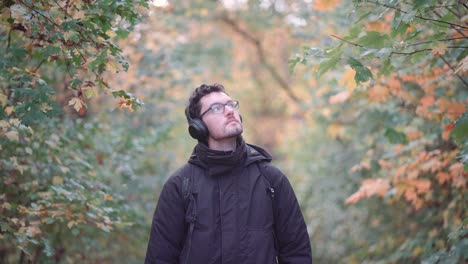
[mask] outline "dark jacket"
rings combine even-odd
[[[196,146],[188,163],[173,174],[164,185],[154,214],[146,256],[145,263],[164,264],[168,263],[193,264],[255,264],[290,263],[299,264],[312,263],[311,250],[307,229],[294,192],[286,176],[276,168],[270,164],[271,157],[264,149],[246,144],[240,137],[237,149],[233,152],[215,151],[200,143]],[[190,195],[186,196],[187,182],[190,177]],[[274,197],[269,191],[271,186],[274,190]],[[260,174],[268,174],[268,180]],[[259,165],[265,168],[259,169]]]

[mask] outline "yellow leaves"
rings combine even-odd
[[[40,107],[40,109],[42,112],[47,113],[48,111],[53,109],[51,106],[46,103],[42,103]]]
[[[313,3],[313,8],[318,11],[331,11],[335,9],[339,5],[341,1],[339,0],[315,0]]]
[[[343,75],[340,79],[338,83],[339,85],[343,87],[343,86],[346,87],[346,91],[350,92],[350,93],[354,91],[357,87],[357,85],[354,79],[355,74],[355,70],[348,66],[346,66],[345,69],[345,71]]]
[[[82,109],[86,108],[86,104],[85,103],[81,98],[77,97],[73,97],[68,103],[69,106],[73,106],[73,107],[77,112],[81,112],[82,110]]]
[[[2,107],[5,107],[7,104],[7,99],[8,99],[6,95],[0,92],[0,103]]]
[[[346,91],[342,91],[330,97],[329,98],[329,103],[332,104],[339,104],[345,102],[350,96],[350,92]]]
[[[362,184],[359,190],[348,198],[346,199],[345,204],[347,205],[356,203],[363,198],[368,198],[376,195],[382,197],[384,196],[390,187],[390,184],[388,180],[380,178],[376,178],[378,179],[367,179],[363,180]]]
[[[1,206],[1,208],[8,210],[11,210],[11,204],[7,202],[4,202]]]
[[[59,176],[54,176],[52,182],[55,185],[63,185],[63,177]]]

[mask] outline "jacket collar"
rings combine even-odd
[[[240,135],[237,140],[237,146],[235,151],[220,151],[211,149],[204,143],[200,142],[196,145],[188,162],[203,168],[208,169],[211,175],[225,174],[237,167],[245,166],[249,164],[260,160],[271,161],[271,156],[266,151],[259,147],[246,143]]]

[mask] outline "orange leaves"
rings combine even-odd
[[[424,199],[420,195],[425,194],[430,191],[431,183],[428,179],[403,179],[398,182],[395,186],[398,192],[397,197],[403,195],[407,201],[411,203],[416,210],[420,209],[424,203]]]
[[[427,194],[431,193],[434,184],[447,185],[457,188],[466,188],[467,184],[468,173],[464,172],[464,164],[460,162],[453,162],[458,152],[456,150],[452,151],[442,151],[438,149],[429,152],[423,151],[409,154],[414,158],[409,160],[404,158],[404,163],[398,166],[393,163],[393,161],[379,160],[378,163],[387,176],[375,179],[367,179],[362,182],[362,185],[358,191],[345,200],[345,204],[352,204],[356,203],[361,199],[376,196],[383,197],[389,189],[393,186],[393,196],[388,197],[392,200],[397,200],[402,198],[406,201],[410,203],[413,208],[417,210],[423,207],[427,200],[430,199]],[[351,169],[352,173],[362,169],[370,169],[370,166],[356,165]],[[417,129],[412,132],[416,133]]]
[[[331,11],[335,9],[339,5],[341,1],[339,0],[315,0],[313,3],[313,7],[315,10],[322,11]]]
[[[388,180],[380,178],[376,178],[378,179],[366,179],[363,181],[361,186],[359,190],[348,198],[346,199],[345,204],[349,205],[350,204],[354,204],[356,203],[363,198],[368,198],[375,195],[382,197],[386,194],[387,190],[390,188],[390,184]]]
[[[451,179],[453,182],[453,186],[458,188],[465,187],[466,183],[466,178],[468,177],[468,173],[464,172],[464,165],[460,162],[458,162],[450,166],[449,170]]]
[[[439,99],[438,99],[436,103],[442,113],[445,113],[448,118],[452,121],[454,121],[460,116],[464,113],[466,107],[464,103],[462,102],[457,102],[453,101],[443,98]]]
[[[385,86],[377,84],[368,89],[368,97],[370,101],[378,102],[382,102],[385,101],[390,94],[389,89]]]

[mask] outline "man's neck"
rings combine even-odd
[[[235,151],[236,149],[237,141],[237,137],[233,137],[235,138],[231,138],[222,140],[214,140],[210,138],[208,140],[208,145],[210,149],[222,151]]]

